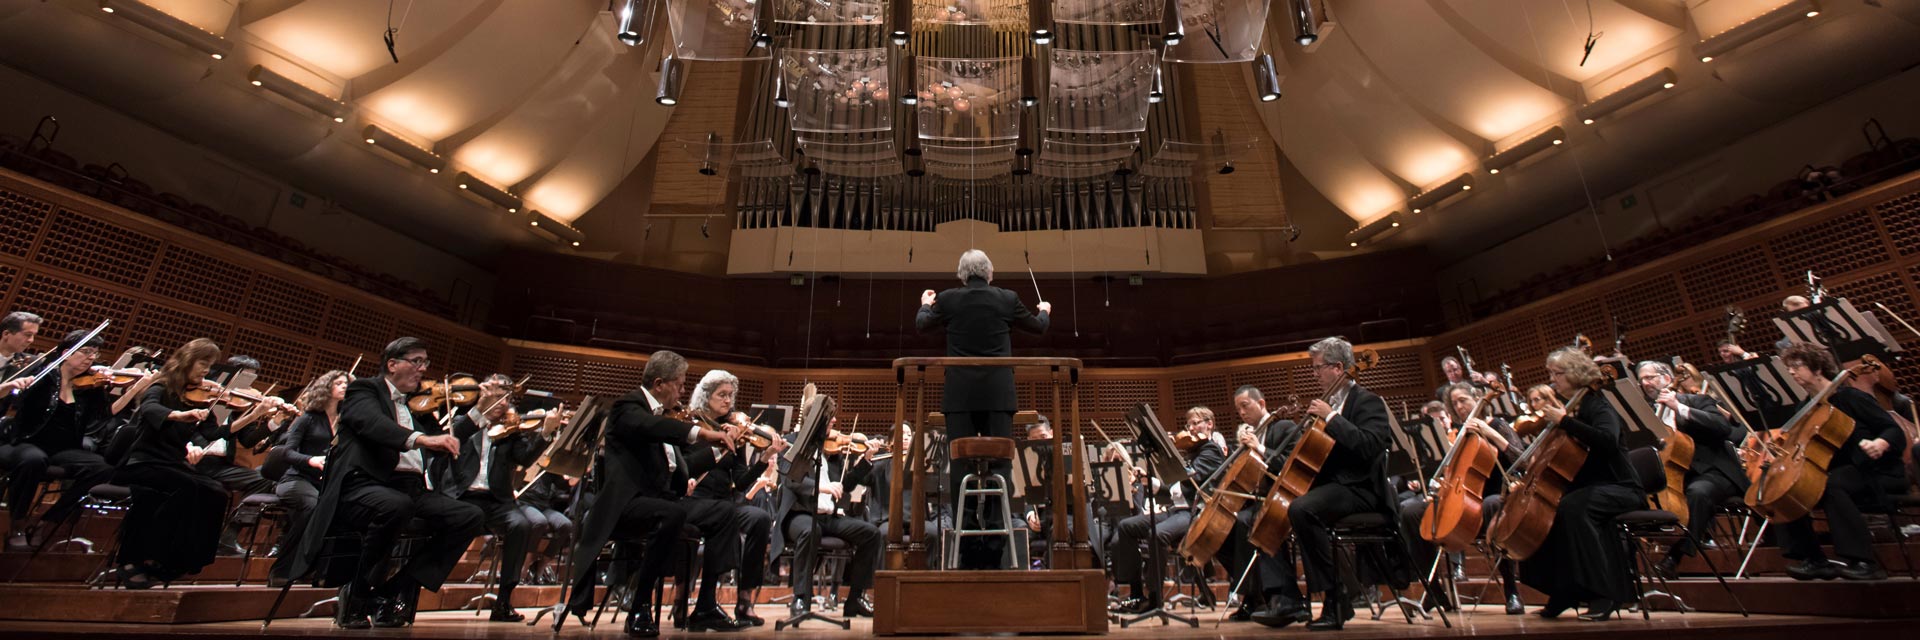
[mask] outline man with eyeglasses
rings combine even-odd
[[[12,536],[6,541],[8,550],[19,551],[44,547],[47,533],[66,519],[91,488],[108,480],[114,470],[101,456],[87,449],[82,441],[89,428],[110,418],[112,401],[107,396],[105,386],[86,390],[76,389],[72,379],[88,372],[95,360],[100,341],[97,337],[74,350],[87,335],[87,329],[70,332],[54,353],[63,354],[72,348],[74,354],[55,364],[58,368],[21,392],[11,435],[15,445],[10,462],[9,500]],[[27,526],[38,488],[50,467],[61,467],[67,474],[60,499],[42,515],[39,524]]]
[[[292,575],[304,576],[312,569],[324,540],[332,529],[363,532],[359,562],[343,588],[334,623],[342,628],[399,627],[409,623],[419,587],[436,593],[485,522],[481,509],[434,491],[425,473],[424,450],[458,456],[460,442],[431,421],[416,421],[406,406],[407,394],[416,391],[430,364],[424,340],[405,336],[390,343],[383,352],[384,374],[352,381],[348,387],[339,412],[333,455],[329,457],[325,484],[292,568]],[[384,563],[402,530],[414,519],[424,520],[427,539],[392,578],[385,578]]]

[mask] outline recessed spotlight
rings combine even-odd
[[[1499,174],[1501,170],[1497,169],[1489,169],[1489,173],[1492,174]]]
[[[1674,87],[1675,83],[1671,82],[1667,82],[1663,84],[1663,89],[1669,89]]]
[[[1806,17],[1810,18],[1817,17],[1821,13],[1817,10],[1810,10],[1805,13]]]
[[[1711,56],[1701,56],[1700,61],[1704,63],[1711,62],[1714,58]]]

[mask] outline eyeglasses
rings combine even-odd
[[[411,364],[417,368],[427,368],[430,364],[430,358],[423,356],[421,357],[398,359],[399,360]]]
[[[1326,368],[1330,367],[1335,368],[1343,368],[1339,363],[1325,362],[1318,364],[1312,366],[1315,368]]]

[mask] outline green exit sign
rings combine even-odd
[[[1637,204],[1637,195],[1628,195],[1620,199],[1620,208],[1624,210],[1634,208]]]

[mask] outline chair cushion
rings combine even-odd
[[[1012,460],[1017,449],[1015,442],[1011,438],[991,437],[966,437],[954,439],[950,443],[950,459],[955,460],[986,459],[1001,459]]]
[[[97,500],[108,501],[117,501],[129,499],[131,495],[131,489],[127,486],[102,483],[89,489],[89,495]]]
[[[1348,515],[1338,520],[1331,527],[1335,529],[1360,529],[1389,526],[1389,521],[1385,515],[1377,512],[1363,512]]]
[[[820,548],[825,551],[834,551],[849,549],[848,543],[842,539],[835,537],[822,535],[820,542]]]
[[[250,494],[241,500],[241,504],[255,506],[271,506],[280,504],[280,500],[277,495],[269,493]]]
[[[1636,510],[1623,513],[1615,516],[1614,521],[1619,524],[1632,525],[1675,525],[1680,524],[1680,519],[1674,512],[1663,510]]]

